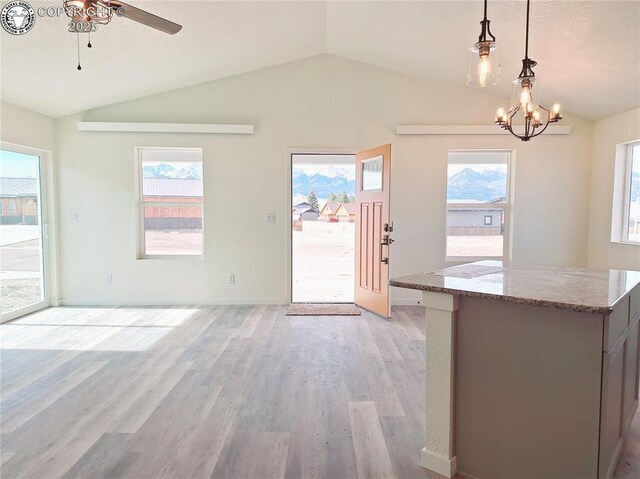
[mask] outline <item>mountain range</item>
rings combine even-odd
[[[202,180],[202,165],[197,163],[180,165],[179,169],[170,164],[161,163],[163,164],[147,165],[143,166],[143,178],[172,178],[183,179]]]
[[[471,168],[465,168],[448,178],[447,189],[447,200],[463,200],[490,201],[506,195],[506,189],[507,175],[504,171],[494,170],[477,171]]]
[[[292,177],[293,195],[306,196],[312,189],[318,198],[327,198],[330,193],[338,194],[344,192],[354,196],[355,192],[355,179],[350,179],[342,175],[328,176],[318,173],[310,175],[304,172],[299,172]]]
[[[507,176],[505,172],[494,170],[477,171],[471,168],[465,168],[448,178],[447,191],[447,200],[466,200],[489,201],[505,195]],[[330,176],[319,173],[309,175],[304,172],[297,172],[293,178],[293,195],[305,197],[312,188],[318,198],[327,198],[330,193],[338,194],[345,191],[350,195],[355,194],[355,180],[340,173],[334,173]],[[202,165],[197,163],[180,165],[179,169],[170,164],[163,163],[152,165],[144,165],[142,175],[146,178],[174,178],[198,180],[202,178]],[[640,201],[640,172],[632,172],[632,201]]]

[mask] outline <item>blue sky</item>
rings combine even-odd
[[[23,177],[27,177],[34,178],[38,177],[39,157],[4,150],[0,150],[0,176],[5,177],[14,177],[18,178]]]

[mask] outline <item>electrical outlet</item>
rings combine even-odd
[[[105,275],[104,280],[105,284],[112,284],[112,275],[113,274],[109,273]]]
[[[274,214],[266,214],[265,217],[265,222],[269,224],[275,224],[276,220],[276,215]]]
[[[230,284],[234,284],[235,282],[235,274],[233,273],[229,273],[228,276],[228,283]]]

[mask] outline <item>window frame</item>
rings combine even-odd
[[[136,180],[135,197],[135,205],[137,229],[136,254],[136,260],[204,260],[205,250],[205,210],[204,206],[205,200],[204,171],[205,173],[204,160],[204,149],[201,147],[162,147],[155,146],[151,147],[134,147],[135,162],[135,176]],[[183,207],[185,202],[144,202],[143,195],[143,151],[158,150],[164,151],[171,150],[195,150],[200,151],[201,157],[203,177],[203,190],[202,201],[195,204],[201,208],[202,214],[202,251],[198,254],[146,254],[145,239],[144,208],[150,206]],[[185,161],[183,160],[171,160],[175,162]]]
[[[622,214],[622,236],[620,242],[635,245],[640,245],[640,240],[633,240],[629,239],[629,228],[631,209],[632,170],[634,158],[633,153],[634,148],[637,146],[640,152],[640,141],[636,141],[625,144],[624,159],[623,201]],[[640,163],[640,155],[636,160]]]
[[[483,260],[506,261],[511,260],[512,250],[514,181],[515,150],[495,148],[497,149],[448,149],[447,155],[445,182],[445,263],[463,263]],[[486,209],[489,205],[481,203],[461,203],[449,204],[447,199],[448,181],[448,168],[450,164],[483,164],[492,165],[501,164],[494,161],[484,161],[469,157],[469,161],[457,160],[452,162],[450,158],[452,153],[467,155],[493,153],[506,153],[507,176],[506,187],[506,197],[504,202],[490,203],[490,209],[502,209],[504,218],[503,245],[503,256],[449,256],[447,252],[448,246],[448,210],[470,210]]]

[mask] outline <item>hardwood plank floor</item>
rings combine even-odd
[[[0,390],[1,396],[0,477],[5,478],[292,478],[431,478],[418,463],[424,435],[424,356],[423,309],[419,307],[395,307],[391,322],[365,312],[361,317],[288,317],[280,306],[224,306],[216,307],[132,308],[52,308],[0,326]],[[616,479],[637,478],[640,467],[640,416],[636,416],[631,434],[616,471]]]

